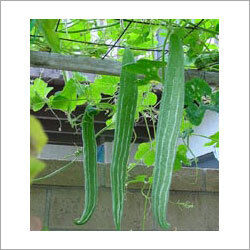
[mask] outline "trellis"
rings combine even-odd
[[[167,23],[154,23],[151,21],[139,21],[131,19],[115,19],[119,21],[118,22],[111,24],[103,26],[93,27],[88,29],[84,29],[76,31],[58,31],[58,28],[61,21],[61,19],[58,19],[57,26],[56,24],[55,32],[60,33],[78,33],[85,32],[93,30],[105,29],[119,24],[121,21],[124,22],[128,22],[127,26],[124,29],[120,34],[118,38],[115,40],[113,44],[99,43],[85,41],[70,39],[64,38],[60,38],[60,40],[70,42],[86,44],[98,46],[104,46],[109,47],[108,51],[102,56],[102,59],[106,58],[111,51],[115,48],[125,48],[125,46],[117,45],[117,44],[122,38],[129,28],[132,23],[142,24],[143,25],[152,25],[160,27],[167,27]],[[189,31],[185,36],[184,38],[187,38],[194,30],[199,29],[203,30],[204,32],[208,32],[213,34],[214,35],[218,35],[218,33],[211,30],[206,29],[200,26],[204,21],[206,19],[201,19],[197,24],[189,23],[190,26],[185,26],[185,29],[188,29]],[[131,50],[149,51],[154,52],[162,52],[162,46],[157,47],[159,48],[150,48],[130,47]],[[36,38],[42,38],[42,36],[34,35],[30,35],[31,37]],[[165,53],[169,52],[166,48]],[[157,60],[161,60],[160,56]],[[175,26],[175,24],[172,25]]]

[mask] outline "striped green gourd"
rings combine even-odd
[[[129,49],[125,49],[123,57],[120,81],[120,86],[117,105],[117,113],[115,129],[114,142],[113,146],[111,166],[110,171],[111,176],[112,198],[112,205],[114,221],[116,229],[120,231],[121,225],[121,221],[123,212],[124,196],[125,191],[126,169],[128,160],[133,128],[136,108],[137,102],[138,88],[136,82],[136,75],[132,73],[126,71],[123,66],[130,63],[134,63],[134,58],[132,53]]]
[[[184,57],[182,44],[179,36],[174,32],[170,37],[170,53],[168,63],[163,82],[163,89],[158,121],[156,139],[156,146],[155,165],[153,173],[152,198],[152,208],[154,216],[161,228],[166,229],[170,226],[166,219],[167,206],[172,176],[174,162],[176,153],[177,141],[180,129],[184,105]]]
[[[92,106],[88,105],[85,110],[82,120],[82,130],[83,152],[83,164],[85,183],[85,198],[84,209],[81,218],[74,220],[75,224],[81,225],[87,222],[90,218],[95,208],[97,200],[98,189],[97,172],[97,148],[94,127],[94,116],[98,113],[97,109]]]

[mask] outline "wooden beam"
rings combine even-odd
[[[32,67],[52,69],[81,72],[104,75],[108,75],[119,76],[121,69],[121,63],[117,61],[109,60],[105,59],[105,60],[88,57],[81,56],[65,55],[53,53],[46,52],[30,51],[30,66]],[[197,70],[193,69],[185,70],[185,80],[188,80],[194,77],[199,77],[207,81],[210,85],[219,86],[219,72],[210,72]]]
[[[118,61],[104,60],[94,58],[81,56],[65,55],[53,53],[45,52],[30,51],[30,67],[34,67],[65,70],[68,71],[72,71],[97,74],[104,75],[108,75],[119,76],[120,74],[121,65]]]

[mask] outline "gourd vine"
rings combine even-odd
[[[173,172],[181,169],[183,165],[188,166],[194,164],[198,172],[198,160],[189,142],[192,136],[208,139],[204,146],[219,147],[219,132],[212,135],[203,135],[195,132],[195,127],[200,125],[207,111],[219,112],[219,88],[209,86],[208,82],[200,77],[192,77],[185,81],[185,71],[194,70],[200,70],[218,72],[219,68],[219,55],[218,51],[219,31],[219,22],[215,19],[174,19],[144,20],[140,19],[118,20],[114,19],[100,20],[82,20],[76,19],[68,20],[32,19],[30,24],[31,44],[31,51],[46,51],[69,55],[86,56],[98,59],[115,59],[121,63],[121,76],[99,75],[91,80],[84,73],[62,71],[64,83],[59,90],[52,84],[41,76],[35,79],[31,79],[30,92],[30,107],[33,114],[39,111],[44,112],[51,111],[53,115],[59,124],[58,131],[63,131],[64,127],[61,117],[65,118],[74,132],[82,135],[83,148],[73,154],[73,160],[62,167],[46,175],[40,175],[33,179],[33,183],[38,183],[48,178],[52,178],[73,167],[81,154],[83,163],[85,186],[85,200],[82,216],[74,222],[79,225],[86,223],[92,215],[96,206],[98,193],[97,172],[97,138],[114,131],[114,138],[110,173],[112,196],[112,210],[114,223],[117,230],[122,230],[123,226],[122,222],[126,190],[134,183],[142,183],[141,193],[145,199],[141,226],[144,231],[148,206],[152,207],[154,218],[163,229],[169,229],[169,223],[167,219],[167,209],[169,193]],[[153,175],[149,176],[145,174],[134,176],[133,171],[142,163],[153,170]],[[97,110],[103,114],[105,126],[98,131],[94,130],[94,120]],[[143,124],[146,136],[142,142],[138,143],[137,125]],[[134,162],[129,162],[130,148],[135,146],[139,143],[134,158]],[[176,205],[184,207],[185,202],[177,201]],[[188,151],[193,159],[187,156]]]

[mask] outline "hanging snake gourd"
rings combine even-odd
[[[124,195],[125,191],[126,169],[128,160],[133,128],[136,108],[137,102],[138,88],[136,82],[136,75],[132,73],[128,72],[122,67],[120,81],[120,87],[117,106],[117,113],[115,129],[114,141],[112,155],[111,167],[110,169],[111,173],[112,201],[112,205],[114,221],[117,230],[120,230],[121,226],[121,222],[123,211]],[[134,63],[134,58],[132,53],[129,49],[125,49],[123,57],[122,66],[123,66],[129,63]]]
[[[92,106],[88,105],[85,110],[82,120],[82,130],[83,152],[83,163],[85,182],[85,198],[84,209],[81,218],[74,220],[75,224],[81,225],[87,222],[90,218],[94,211],[96,205],[98,192],[97,169],[97,148],[94,127],[94,116],[98,113],[97,109]]]
[[[160,105],[159,117],[158,121],[156,139],[156,146],[155,165],[153,173],[152,200],[152,208],[154,216],[160,226],[164,229],[168,229],[170,226],[166,219],[166,208],[168,201],[169,191],[171,183],[173,168],[175,157],[178,137],[180,129],[184,104],[184,57],[182,44],[178,34],[174,33],[170,36],[170,52],[167,69],[164,76],[162,97]]]

